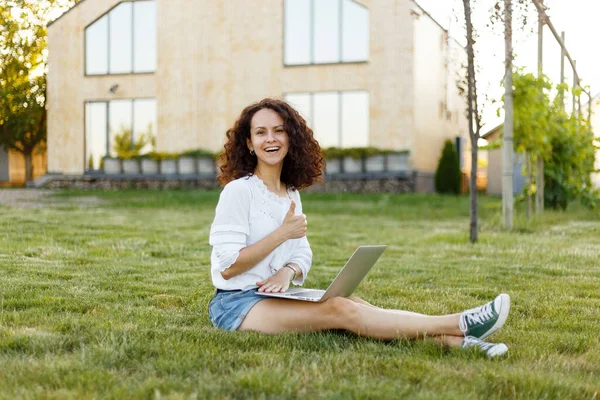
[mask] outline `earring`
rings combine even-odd
[[[253,155],[255,154],[253,150],[250,150],[250,154]]]

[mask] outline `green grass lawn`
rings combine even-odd
[[[480,242],[474,246],[468,242],[468,198],[425,195],[303,195],[304,212],[309,216],[309,238],[315,256],[306,285],[324,289],[356,246],[363,244],[385,244],[389,247],[355,294],[378,306],[435,314],[456,312],[479,305],[503,291],[511,294],[512,308],[505,328],[490,338],[508,344],[509,355],[493,361],[477,353],[441,348],[430,342],[381,342],[338,332],[269,336],[253,333],[220,331],[211,326],[206,307],[214,291],[210,279],[208,234],[219,192],[175,191],[67,192],[55,194],[43,208],[0,207],[0,398],[326,398],[475,398],[600,399],[600,213],[573,206],[568,212],[549,212],[530,221],[517,217],[513,233],[501,228],[501,201],[497,198],[480,197]]]

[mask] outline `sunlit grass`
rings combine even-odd
[[[357,398],[599,398],[600,387],[600,214],[575,206],[567,212],[550,212],[527,221],[519,208],[514,233],[502,229],[500,198],[480,198],[480,241],[475,246],[468,241],[468,198],[425,195],[360,195],[304,194],[302,203],[309,220],[309,238],[314,254],[314,264],[306,285],[325,288],[355,247],[362,244],[388,244],[388,249],[358,289],[358,295],[379,306],[436,314],[454,312],[480,304],[501,292],[510,292],[514,304],[506,327],[491,338],[508,344],[510,354],[501,360],[489,360],[479,354],[439,348],[432,343],[399,341],[385,343],[338,332],[275,336],[215,330],[209,322],[206,307],[214,291],[210,282],[208,234],[218,196],[218,191],[150,191],[80,192],[66,191],[46,200],[48,206],[35,208],[0,207],[0,398]]]

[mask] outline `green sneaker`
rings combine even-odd
[[[507,346],[503,343],[488,343],[481,340],[477,338],[470,336],[464,338],[461,346],[463,349],[474,348],[478,348],[488,356],[491,357],[496,357],[501,356],[507,352],[508,350]]]
[[[508,294],[501,294],[492,301],[486,304],[463,312],[460,317],[459,324],[460,329],[465,336],[471,336],[480,339],[484,339],[500,329],[504,324],[508,315],[510,307],[510,298]]]

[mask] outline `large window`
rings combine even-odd
[[[147,73],[156,71],[156,9],[154,0],[140,0],[120,3],[99,19],[85,29],[85,75],[127,74],[134,73]]]
[[[284,65],[297,65],[354,62],[367,61],[369,56],[369,13],[368,9],[352,0],[285,0],[284,5]]]
[[[138,142],[143,135],[148,139],[156,137],[157,117],[155,99],[136,99],[134,100],[119,100],[92,102],[87,102],[85,106],[86,164],[86,169],[98,169],[102,158],[108,155],[116,157],[117,153],[114,148],[117,135],[130,135],[132,144]],[[140,152],[144,153],[151,150],[152,145],[148,144]]]
[[[285,95],[285,100],[295,108],[307,121],[322,148],[331,147],[364,147],[369,145],[369,96],[367,91],[348,91],[344,92],[289,93]]]

